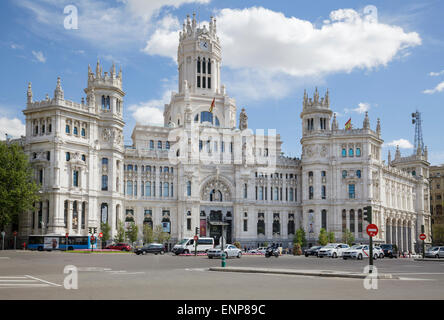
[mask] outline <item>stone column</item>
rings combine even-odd
[[[72,232],[72,223],[73,205],[73,201],[69,201],[68,204],[68,212],[67,227],[67,231],[70,235]]]

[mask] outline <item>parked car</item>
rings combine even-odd
[[[123,243],[116,243],[118,244],[113,244],[106,247],[105,249],[109,249],[125,251],[131,251],[132,249],[132,248],[129,244]]]
[[[345,260],[349,258],[360,260],[371,257],[370,256],[370,249],[368,245],[355,245],[350,248],[344,251],[343,254],[343,259]],[[376,259],[380,256],[380,251],[379,253],[375,247],[374,246],[373,253],[373,258]]]
[[[256,253],[265,254],[266,248],[267,247],[260,247],[258,248],[249,250],[248,253]]]
[[[185,238],[182,240],[173,247],[172,252],[176,254],[177,255],[184,253],[184,254],[193,253],[195,250],[194,238]],[[197,247],[197,251],[200,252],[207,252],[208,249],[212,249],[214,246],[214,239],[209,237],[203,237],[198,239]]]
[[[379,246],[374,246],[374,253],[376,253],[378,258],[380,259],[384,258],[385,254],[384,256],[384,253],[383,249]]]
[[[444,258],[444,247],[442,246],[435,246],[433,247],[432,247],[428,250],[425,253],[425,257],[432,258]]]
[[[350,245],[339,243],[330,243],[323,247],[318,251],[318,257],[322,258],[323,257],[325,256],[334,258],[341,257],[344,251],[351,247],[348,246]]]
[[[234,257],[241,258],[242,254],[242,250],[231,244],[226,244],[225,247],[224,251],[226,255],[226,258]],[[211,259],[214,257],[221,257],[222,255],[221,247],[220,245],[208,250],[207,253],[208,258]]]
[[[165,249],[164,245],[156,243],[149,243],[151,244],[147,244],[140,248],[136,248],[134,251],[137,255],[141,255],[140,254],[144,255],[150,253],[154,253],[155,255],[159,254],[163,255],[165,253]]]
[[[397,245],[393,244],[382,244],[380,246],[384,252],[384,255],[385,257],[396,258],[398,257],[398,250]]]
[[[305,251],[304,253],[306,257],[311,256],[316,256],[318,255],[318,251],[323,247],[321,246],[312,246],[312,247],[306,250]]]

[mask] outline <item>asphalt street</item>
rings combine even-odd
[[[209,267],[222,265],[220,259],[211,259],[201,256],[174,256],[170,254],[138,256],[134,254],[117,253],[95,254],[52,252],[4,251],[0,253],[0,300],[11,299],[187,299],[279,299],[444,299],[444,262],[422,262],[411,259],[379,259],[374,262],[378,272],[396,275],[399,279],[377,280],[377,289],[365,289],[363,279],[326,278],[310,276],[215,272],[207,271]],[[297,256],[287,256],[266,259],[262,256],[246,256],[227,260],[227,266],[285,269],[363,272],[368,260],[361,261]],[[65,277],[73,274],[64,272],[65,266],[75,266],[78,272],[78,289],[64,289]]]

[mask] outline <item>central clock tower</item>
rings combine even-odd
[[[209,95],[220,94],[221,89],[220,82],[221,51],[219,39],[216,34],[216,19],[211,17],[208,27],[205,24],[202,28],[196,24],[195,13],[192,20],[188,14],[186,22],[183,25],[183,29],[180,33],[180,38],[178,50],[179,93],[184,93],[184,81],[186,80],[189,92],[193,94],[200,94]]]

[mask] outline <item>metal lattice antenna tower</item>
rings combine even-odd
[[[421,153],[424,153],[424,146],[422,130],[422,123],[421,114],[417,109],[416,112],[412,114],[412,124],[415,124],[415,128],[414,147],[414,153],[416,153],[418,149],[420,147]]]

